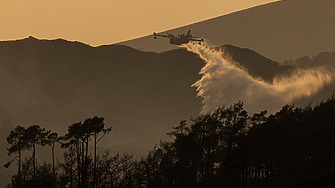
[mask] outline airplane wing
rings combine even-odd
[[[168,35],[164,35],[158,34],[154,32],[153,34],[155,39],[157,39],[157,36],[162,37],[171,38],[175,37],[173,35],[168,33]]]
[[[204,39],[198,39],[190,38],[190,41],[198,41],[199,43],[200,45],[202,41],[203,43]]]

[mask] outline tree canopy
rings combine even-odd
[[[147,156],[137,159],[128,154],[118,154],[114,155],[108,150],[103,154],[97,154],[96,149],[98,142],[111,131],[111,127],[105,129],[104,118],[95,116],[84,121],[75,123],[68,127],[68,133],[58,138],[58,133],[51,133],[38,126],[31,126],[27,128],[18,126],[8,135],[9,154],[15,153],[32,148],[34,144],[49,145],[53,147],[59,142],[64,149],[64,162],[58,162],[52,165],[47,163],[41,164],[37,163],[33,156],[24,160],[20,171],[12,178],[12,182],[6,187],[44,187],[48,186],[57,187],[85,188],[92,187],[142,187],[175,188],[194,187],[201,188],[210,187],[217,188],[222,187],[235,188],[262,187],[266,188],[309,187],[335,186],[335,164],[334,160],[335,156],[335,99],[334,96],[314,106],[308,105],[302,108],[289,104],[283,106],[281,110],[273,114],[268,115],[266,110],[249,116],[241,101],[230,106],[221,106],[209,114],[203,114],[193,118],[189,121],[181,120],[168,135],[174,138],[171,142],[162,141],[149,151]],[[94,154],[88,153],[89,141],[94,145]]]

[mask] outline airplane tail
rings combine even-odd
[[[188,39],[191,35],[191,30],[188,30],[187,35],[186,33],[186,37],[188,37]]]

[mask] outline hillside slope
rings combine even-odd
[[[0,42],[0,51],[1,83],[2,87],[0,112],[3,118],[12,118],[12,127],[18,124],[25,126],[32,124],[39,124],[44,127],[58,132],[62,134],[66,132],[69,125],[95,115],[105,117],[107,126],[113,126],[113,132],[109,140],[111,145],[120,144],[136,140],[146,139],[149,135],[157,141],[181,119],[187,119],[191,116],[199,113],[201,99],[196,97],[196,90],[190,86],[201,77],[198,73],[203,65],[203,61],[197,58],[195,54],[182,50],[176,50],[159,54],[143,52],[124,46],[116,45],[102,46],[94,48],[80,43],[70,42],[59,39],[51,41],[39,40],[31,37],[20,41],[6,42]]]
[[[198,56],[184,49],[178,49],[160,53],[144,52],[122,45],[113,45],[93,47],[77,42],[71,42],[60,39],[54,40],[39,40],[30,36],[29,38],[17,41],[0,42],[0,58],[1,82],[2,88],[0,113],[3,119],[11,118],[12,126],[20,125],[27,126],[34,124],[39,124],[43,127],[64,134],[70,124],[77,122],[96,115],[105,117],[107,126],[114,126],[111,136],[105,140],[103,145],[107,147],[132,143],[142,140],[145,145],[135,148],[143,153],[161,139],[167,138],[165,134],[182,119],[187,119],[198,114],[201,108],[201,98],[197,97],[196,89],[190,86],[202,77],[198,74],[205,63]],[[250,74],[270,82],[275,74],[284,74],[290,71],[290,66],[280,66],[275,62],[249,49],[243,49],[230,45],[223,45],[225,49],[234,60],[246,68]],[[275,70],[273,71],[260,71],[258,70]]]
[[[0,130],[3,136],[0,142],[0,152],[2,165],[9,160],[6,154],[6,135],[10,129],[18,125],[27,126],[35,124],[63,135],[67,132],[67,127],[73,123],[78,122],[95,115],[104,117],[106,125],[114,127],[111,134],[105,137],[99,144],[99,151],[109,148],[113,153],[120,152],[134,152],[137,156],[146,154],[160,139],[168,140],[166,133],[171,131],[173,126],[178,125],[179,121],[195,116],[200,112],[202,99],[197,96],[196,88],[190,86],[202,77],[198,73],[206,63],[196,55],[184,49],[178,49],[160,53],[148,52],[143,52],[124,45],[112,45],[93,47],[77,42],[70,42],[62,39],[52,40],[40,40],[30,37],[25,39],[16,41],[0,41],[0,81],[2,91],[0,95],[0,120],[6,122],[5,126],[0,126]],[[245,68],[252,76],[263,79],[270,83],[275,75],[287,74],[295,68],[291,66],[282,66],[276,62],[250,49],[245,49],[230,45],[221,46],[233,60]],[[319,63],[324,59],[328,59],[332,63],[333,52],[326,56],[317,56],[315,61]],[[312,100],[323,99],[331,94],[329,93],[324,94],[321,90]],[[40,161],[47,156],[40,150],[36,153]],[[311,101],[311,97],[299,101],[303,104]],[[9,172],[4,170],[0,171],[0,177],[4,177],[1,173],[5,174]],[[332,89],[332,85],[328,85],[327,91]],[[15,168],[10,170],[15,173]]]
[[[287,59],[295,59],[299,57],[307,55],[311,56],[323,51],[331,51],[335,50],[335,39],[333,36],[335,29],[335,24],[332,24],[335,16],[335,1],[331,0],[286,0],[267,4],[236,12],[193,24],[167,31],[176,34],[184,33],[191,29],[194,36],[203,37],[210,44],[215,45],[230,44],[242,47],[249,48],[261,53],[265,56],[280,63]],[[152,35],[145,37],[123,42],[121,43],[142,50],[160,52],[175,48],[175,46],[169,44],[167,39],[161,38],[154,40]]]

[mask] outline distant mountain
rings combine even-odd
[[[196,97],[196,90],[190,86],[202,77],[198,74],[205,63],[198,56],[184,49],[178,49],[160,53],[144,52],[122,45],[112,45],[93,47],[77,42],[71,42],[60,39],[54,40],[40,40],[31,37],[16,41],[6,41],[0,42],[1,88],[2,86],[0,113],[4,119],[12,118],[12,126],[20,125],[27,126],[31,124],[39,124],[44,127],[63,134],[67,131],[67,126],[95,115],[106,117],[106,124],[113,127],[113,132],[104,145],[108,146],[131,143],[140,140],[159,140],[181,120],[195,116],[200,112],[202,99]],[[285,74],[293,67],[288,66],[280,66],[275,62],[249,49],[243,49],[230,45],[222,46],[232,59],[247,69],[250,74],[270,82],[275,74]],[[149,146],[142,146],[147,149],[152,147],[155,141]],[[273,70],[264,72],[259,70]]]
[[[12,126],[20,125],[25,126],[32,124],[39,124],[43,127],[54,130],[62,134],[66,132],[69,125],[95,115],[106,117],[106,124],[113,127],[113,132],[106,141],[105,145],[116,145],[149,138],[155,138],[157,142],[174,126],[182,119],[188,119],[192,115],[196,115],[201,111],[200,98],[196,98],[196,90],[190,86],[200,78],[199,72],[204,63],[201,59],[197,58],[195,54],[182,49],[161,53],[142,52],[126,46],[118,45],[101,46],[95,48],[76,42],[70,42],[60,39],[50,41],[37,39],[31,37],[18,41],[0,42],[1,92],[1,102],[0,113],[2,118],[12,118]],[[153,143],[149,146],[143,146],[147,149],[152,148]]]
[[[335,36],[334,38],[335,25],[332,20],[335,16],[335,1],[331,0],[286,0],[267,4],[236,12],[182,27],[166,31],[175,34],[186,33],[190,28],[194,36],[203,37],[205,41],[213,45],[231,44],[237,46],[249,48],[261,53],[265,56],[280,63],[285,60],[294,59],[307,55],[311,56],[323,51],[335,51]],[[142,50],[159,52],[177,48],[169,44],[167,38],[161,38],[154,40],[152,35],[120,43],[126,45]]]
[[[45,128],[57,132],[61,135],[65,134],[69,125],[86,119],[95,115],[104,117],[106,126],[113,126],[111,134],[105,137],[99,144],[99,148],[109,148],[113,153],[134,151],[136,156],[145,155],[160,139],[169,140],[166,134],[183,119],[189,119],[192,115],[196,116],[200,111],[201,105],[201,98],[196,97],[197,91],[190,86],[202,76],[197,73],[205,63],[194,54],[182,49],[161,53],[142,52],[123,45],[113,45],[93,47],[77,42],[70,42],[62,39],[52,40],[39,40],[33,37],[15,41],[6,41],[0,42],[0,83],[1,87],[0,100],[0,121],[11,119],[11,125],[13,129],[16,125],[27,126],[37,124]],[[7,157],[6,144],[6,138],[9,132],[7,127],[0,126],[1,131],[5,136],[1,137],[0,158],[3,164],[13,157]],[[49,156],[38,149],[37,153],[39,161]],[[134,143],[127,147],[121,147],[129,143]],[[7,173],[10,171],[2,170],[1,173]],[[15,172],[16,168],[10,169]]]
[[[231,45],[226,44],[219,47],[225,52],[224,57],[224,58],[232,60],[234,62],[236,62],[244,68],[248,70],[248,73],[252,76],[256,78],[260,78],[269,83],[272,83],[273,79],[275,76],[284,75],[290,75],[294,69],[295,68],[290,65],[279,65],[279,63],[263,56],[256,52],[250,49],[246,48],[241,48]]]
[[[294,61],[293,60],[287,61],[284,62],[283,65],[292,65],[296,67],[301,66],[307,68],[311,68],[323,66],[332,67],[334,67],[335,59],[335,51],[331,52],[322,52],[313,57],[305,56],[298,58]]]
[[[95,115],[105,117],[106,126],[113,126],[112,132],[99,143],[99,151],[108,148],[113,152],[136,152],[135,155],[145,155],[160,139],[168,140],[166,133],[171,131],[173,126],[178,125],[179,121],[198,115],[200,111],[202,98],[197,97],[196,89],[190,86],[202,77],[199,73],[205,62],[196,55],[182,48],[159,53],[140,51],[124,45],[110,45],[93,47],[77,42],[70,42],[62,39],[50,40],[40,40],[32,37],[16,41],[0,41],[0,83],[1,87],[0,100],[0,121],[6,120],[6,126],[0,126],[0,131],[4,134],[10,130],[8,123],[10,118],[12,128],[17,125],[26,126],[35,124],[63,135],[67,132],[67,127],[73,123],[78,122]],[[291,66],[281,66],[276,62],[259,54],[251,49],[241,48],[231,45],[221,46],[232,60],[244,67],[252,76],[261,78],[270,83],[275,75],[288,74],[295,68]],[[0,154],[3,160],[7,161],[5,148],[8,147],[2,144]],[[6,136],[2,136],[0,143],[6,143]],[[40,149],[36,155],[42,155]]]

